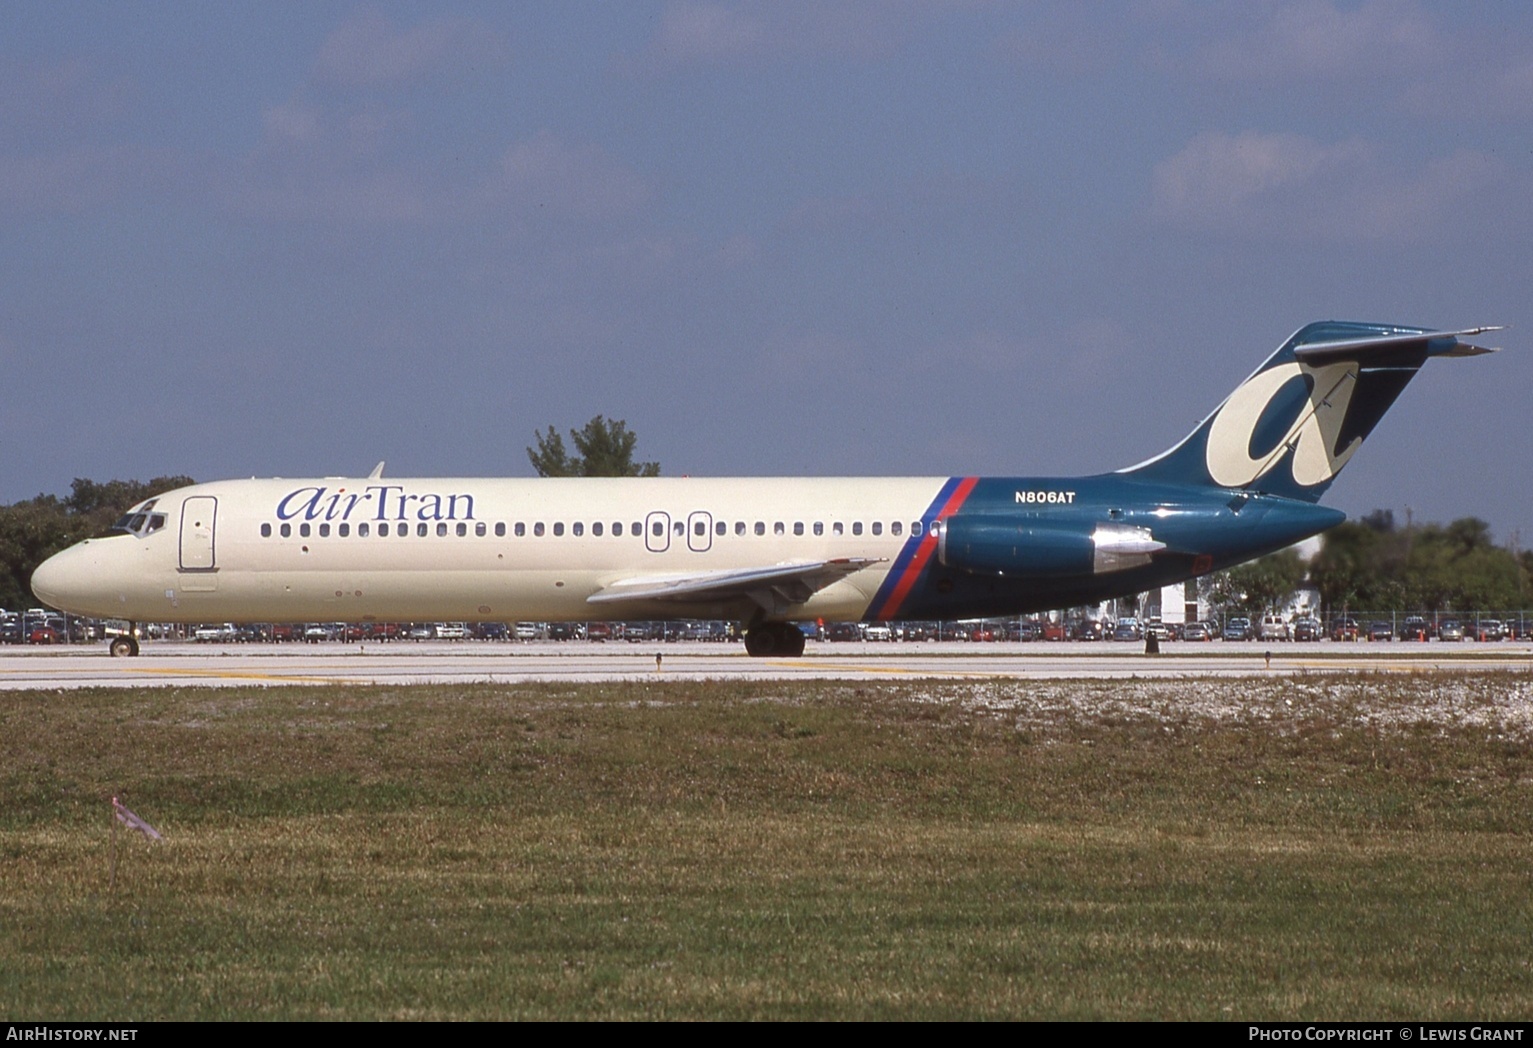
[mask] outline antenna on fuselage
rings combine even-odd
[[[371,480],[381,478],[385,465],[385,461],[380,461],[374,468],[367,478]]]

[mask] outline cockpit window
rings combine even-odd
[[[166,522],[166,515],[162,513],[152,513],[141,510],[124,516],[114,524],[112,530],[126,532],[140,538],[145,537],[163,528]],[[152,500],[145,508],[154,505]]]

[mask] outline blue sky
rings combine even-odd
[[[625,419],[668,474],[1085,474],[1134,463],[1178,440],[1289,333],[1311,319],[1357,319],[1451,327],[1510,323],[1500,355],[1429,366],[1337,482],[1327,501],[1357,515],[1382,506],[1423,521],[1482,516],[1501,539],[1533,543],[1526,423],[1532,385],[1533,5],[1509,2],[1439,8],[1408,2],[1025,4],[966,2],[567,3],[12,4],[0,52],[0,502],[67,490],[72,477],[360,475],[385,458],[390,475],[531,475],[524,449],[543,426],[576,427],[596,413]]]

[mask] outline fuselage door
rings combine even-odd
[[[712,528],[712,521],[711,514],[705,511],[694,511],[688,515],[687,530],[687,536],[688,548],[694,552],[706,552],[711,548]]]
[[[645,523],[645,536],[646,548],[651,552],[664,552],[668,550],[670,542],[670,519],[669,514],[662,511],[655,511],[648,514]]]
[[[194,496],[186,498],[182,506],[180,534],[180,570],[185,571],[216,571],[215,531],[217,499],[211,496]]]

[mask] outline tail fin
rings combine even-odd
[[[1119,472],[1139,477],[1174,483],[1254,490],[1315,503],[1428,357],[1476,355],[1493,351],[1460,340],[1499,328],[1478,328],[1452,332],[1391,325],[1328,321],[1309,324],[1292,336],[1183,441],[1155,458]]]

